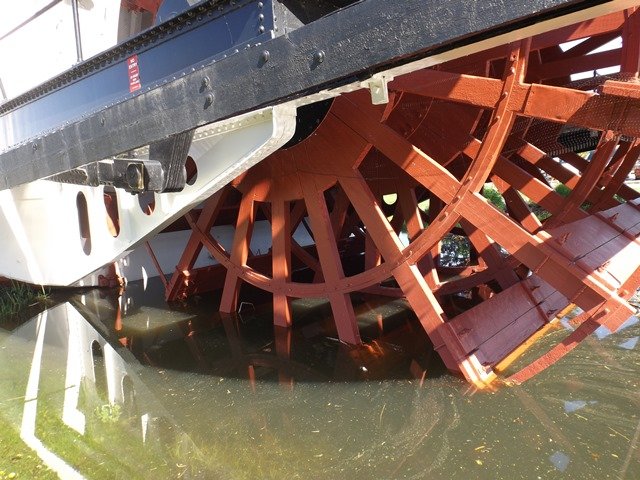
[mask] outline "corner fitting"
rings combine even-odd
[[[388,82],[392,81],[393,77],[382,74],[376,74],[366,81],[362,83],[362,87],[370,89],[372,105],[381,105],[389,103]]]

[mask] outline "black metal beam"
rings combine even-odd
[[[406,62],[442,52],[599,4],[609,3],[610,0],[485,0],[470,3],[466,0],[365,0],[324,17],[289,33],[247,48],[168,83],[99,111],[33,140],[11,148],[0,154],[0,190],[58,173],[148,144],[202,125],[348,83]]]

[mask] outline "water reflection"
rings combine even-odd
[[[167,464],[165,439],[156,432],[166,425],[177,435],[182,435],[181,444],[190,451],[196,451],[195,447],[181,431],[174,419],[146,386],[140,374],[141,366],[126,349],[110,344],[106,332],[89,323],[72,303],[64,303],[46,311],[31,321],[14,330],[3,348],[4,360],[20,360],[20,365],[15,372],[4,371],[3,394],[16,400],[23,393],[23,408],[21,416],[6,415],[6,421],[15,421],[21,417],[19,428],[20,438],[53,470],[63,478],[83,478],[76,470],[98,477],[109,472],[122,473],[144,467],[151,469]],[[3,414],[12,413],[4,410],[9,404],[2,402]],[[7,385],[13,388],[12,392],[7,391]],[[95,458],[83,458],[88,454]],[[169,467],[168,472],[176,471]]]
[[[359,320],[367,342],[363,348],[350,348],[336,340],[323,302],[302,302],[295,305],[300,322],[293,331],[271,327],[267,312],[249,308],[239,317],[212,315],[208,302],[169,312],[149,290],[140,296],[133,285],[123,297],[91,291],[50,309],[30,321],[0,334],[0,418],[19,433],[19,438],[58,474],[65,478],[341,478],[347,475],[354,478],[640,478],[640,416],[638,339],[640,323],[631,321],[621,334],[591,338],[572,355],[523,386],[475,393],[461,380],[447,374],[402,301],[384,303],[361,297]],[[563,335],[561,327],[546,340]]]

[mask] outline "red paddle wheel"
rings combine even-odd
[[[637,192],[624,183],[640,155],[640,13],[633,8],[399,76],[389,83],[389,103],[374,106],[368,90],[360,90],[299,109],[299,127],[293,140],[210,198],[200,211],[188,214],[192,235],[166,291],[170,301],[213,288],[222,288],[221,312],[237,311],[241,284],[246,282],[273,294],[274,322],[281,327],[292,325],[291,299],[318,296],[329,300],[339,336],[346,343],[361,342],[350,294],[359,291],[406,298],[450,371],[457,371],[479,386],[491,381],[500,362],[570,306],[577,305],[584,311],[574,322],[577,328],[561,344],[511,379],[521,382],[560,358],[600,325],[615,330],[635,311],[627,301],[640,283],[640,203]],[[250,250],[253,229],[259,219],[270,222],[271,248],[267,254]],[[468,254],[452,263],[443,257],[443,242],[455,241],[468,247]],[[232,248],[224,248],[211,232],[224,223],[236,225]],[[203,245],[220,265],[194,270],[193,265]],[[620,73],[577,81],[574,75],[620,65]],[[492,184],[505,204],[503,210],[489,203],[481,193]],[[293,233],[306,227],[313,242],[303,246]],[[602,49],[619,37],[620,45]]]

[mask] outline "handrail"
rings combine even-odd
[[[72,9],[73,17],[75,38],[77,58],[77,62],[79,63],[83,61],[83,57],[81,39],[80,28],[79,13],[78,4],[78,0],[71,0]]]
[[[34,20],[40,16],[45,13],[63,0],[54,0],[28,18],[12,29],[0,37],[0,42],[27,24]]]

